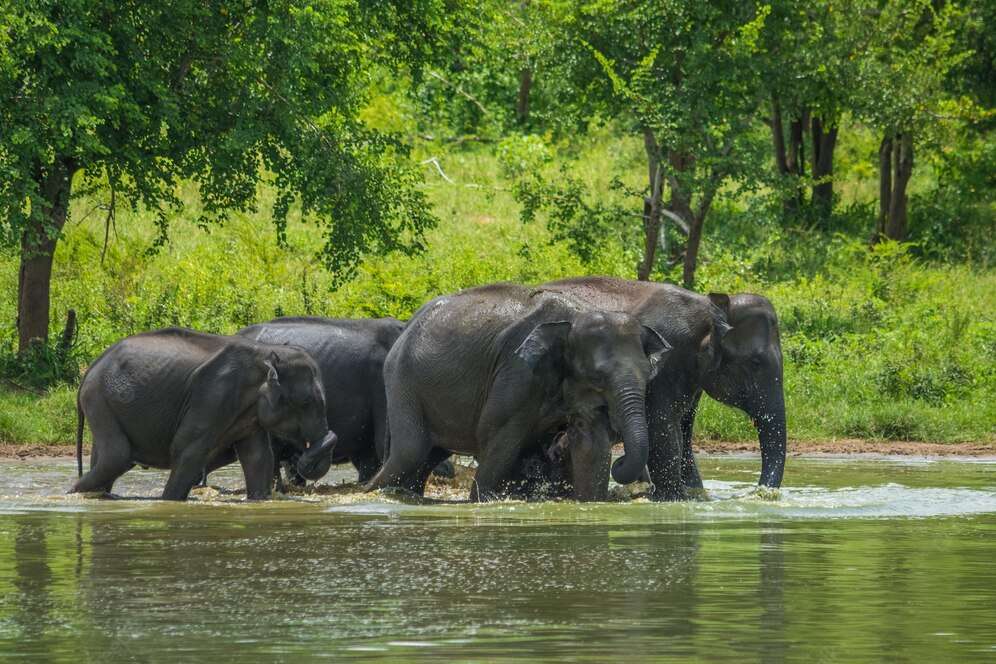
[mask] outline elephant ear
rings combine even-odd
[[[728,294],[712,292],[708,294],[709,301],[723,312],[724,316],[728,319],[730,318],[730,313],[731,301]]]
[[[650,363],[651,370],[647,380],[652,380],[657,374],[661,365],[663,357],[672,347],[656,329],[642,324],[641,339],[644,351]]]
[[[571,327],[571,321],[555,321],[541,323],[535,326],[514,352],[513,355],[525,362],[531,369],[535,369],[542,360],[546,356],[556,347],[562,345]]]
[[[263,362],[265,367],[267,368],[267,375],[266,382],[267,386],[279,394],[281,388],[278,369],[277,368],[279,364],[279,356],[274,352],[272,350],[267,359]]]
[[[701,341],[697,355],[697,363],[700,376],[717,371],[721,365],[723,358],[723,339],[732,328],[726,320],[724,316],[716,315],[713,319],[710,331]]]

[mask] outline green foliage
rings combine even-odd
[[[417,251],[423,248],[423,235],[433,222],[405,146],[396,137],[369,129],[357,117],[368,96],[366,71],[376,63],[392,62],[418,70],[448,27],[448,4],[440,1],[361,3],[344,0],[257,2],[197,1],[117,3],[70,0],[57,3],[21,2],[3,5],[4,40],[0,69],[0,167],[5,176],[0,191],[0,231],[10,245],[18,241],[32,218],[45,224],[42,182],[57,163],[71,173],[81,169],[83,191],[105,186],[113,194],[109,204],[147,210],[157,218],[158,232],[151,245],[159,249],[167,243],[169,212],[183,204],[176,191],[181,180],[198,183],[199,226],[225,221],[233,211],[251,213],[259,210],[259,186],[266,181],[278,191],[268,211],[282,242],[291,212],[319,224],[325,241],[316,249],[322,262],[339,277],[349,276],[363,252]]]
[[[437,145],[428,145],[456,185],[432,175],[426,193],[441,223],[427,235],[427,251],[417,256],[368,257],[359,264],[356,278],[339,287],[312,258],[319,239],[311,226],[298,220],[288,224],[286,246],[276,245],[266,216],[234,213],[228,223],[206,233],[195,226],[199,215],[196,187],[182,188],[184,208],[168,220],[175,230],[173,243],[157,256],[143,252],[157,229],[149,214],[124,212],[102,265],[103,221],[84,213],[106,195],[99,191],[75,202],[74,217],[83,221],[70,228],[56,258],[53,309],[77,308],[80,327],[74,356],[85,363],[124,335],[174,323],[227,334],[248,323],[279,315],[392,316],[407,318],[429,298],[476,284],[505,280],[533,283],[587,272],[633,276],[633,238],[611,234],[591,246],[591,262],[584,265],[565,241],[553,240],[545,211],[523,225],[511,182],[498,174],[536,166],[551,175],[559,171],[560,153],[530,139],[515,139],[506,145],[439,152]],[[993,440],[996,417],[996,274],[967,265],[944,265],[917,258],[911,245],[883,243],[870,252],[863,237],[784,227],[777,205],[749,198],[721,197],[715,211],[717,222],[707,229],[699,275],[702,290],[764,293],[779,312],[786,366],[789,431],[791,438],[872,437],[938,441]],[[69,442],[74,428],[73,390],[59,386],[40,396],[0,384],[0,441]],[[589,144],[575,147],[572,175],[607,202],[625,194],[611,190],[610,171],[619,171],[630,184],[644,177],[638,142],[609,132],[595,136]],[[743,414],[704,398],[697,435],[728,439],[752,439],[751,424]],[[16,289],[16,257],[0,253],[0,289]],[[857,207],[851,213],[857,226],[867,228],[874,210]],[[0,299],[0,320],[13,319],[13,301]],[[13,330],[1,328],[0,340],[8,350],[13,343]],[[277,193],[264,187],[260,196],[266,206]],[[662,266],[666,276],[677,277],[675,269]]]
[[[57,344],[33,343],[25,352],[18,354],[8,353],[0,354],[0,378],[10,386],[28,391],[39,390],[63,383],[75,384],[80,378],[80,362],[72,347],[64,348]]]
[[[951,146],[939,153],[934,163],[936,178],[930,188],[914,195],[911,202],[911,238],[917,243],[916,250],[919,255],[943,261],[967,261],[986,266],[996,264],[996,245],[993,241],[996,226],[996,136],[965,132],[951,138]]]
[[[549,3],[532,1],[481,0],[461,24],[461,39],[450,51],[449,62],[428,72],[413,89],[418,110],[417,121],[422,131],[448,139],[477,138],[493,141],[517,129],[535,127],[555,128],[561,125],[556,102],[559,94],[567,95],[559,72]],[[524,75],[527,82],[524,92],[528,100],[526,117],[519,117],[519,95],[523,93]]]

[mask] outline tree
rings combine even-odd
[[[908,222],[908,185],[913,172],[915,148],[918,142],[930,142],[935,126],[946,119],[953,119],[965,109],[947,87],[948,73],[968,56],[969,52],[961,45],[958,31],[964,19],[964,10],[955,4],[942,4],[937,7],[927,0],[880,3],[872,0],[854,0],[852,29],[864,36],[865,47],[858,60],[859,71],[856,89],[861,91],[856,102],[858,115],[882,133],[879,151],[879,207],[873,241],[883,238],[901,241],[906,239]]]
[[[759,167],[756,142],[749,129],[762,97],[758,59],[758,37],[769,10],[738,2],[694,3],[667,1],[638,3],[566,3],[559,16],[563,40],[556,48],[576,95],[571,102],[580,115],[613,117],[642,136],[647,160],[647,189],[643,208],[644,252],[636,276],[648,280],[655,264],[662,219],[672,221],[688,235],[683,260],[683,283],[692,287],[705,220],[717,192],[725,182],[754,180],[750,175]]]
[[[299,206],[304,218],[322,225],[325,243],[319,259],[341,277],[347,277],[364,251],[417,251],[433,219],[417,186],[418,176],[406,158],[407,148],[393,137],[372,131],[356,119],[365,97],[367,70],[380,62],[417,70],[446,34],[446,1],[358,3],[345,0],[177,0],[167,3],[144,0],[3,0],[0,4],[0,224],[3,242],[20,250],[17,335],[21,352],[37,340],[48,341],[51,266],[74,192],[101,186],[109,191],[111,205],[143,206],[157,213],[160,245],[168,241],[168,210],[179,205],[175,186],[186,178],[199,184],[205,224],[222,221],[230,210],[256,211],[258,186],[267,181],[279,191],[273,215],[278,241],[283,241],[290,207]]]
[[[489,139],[513,129],[541,123],[534,122],[537,82],[544,87],[556,86],[553,76],[544,77],[555,55],[552,51],[546,4],[535,0],[481,0],[475,4],[475,11],[466,19],[461,41],[455,44],[442,71],[431,71],[418,91],[422,101],[423,121],[428,121],[427,130],[435,132],[445,127],[463,136],[486,134]],[[542,117],[544,95],[540,94],[538,99]]]
[[[781,0],[770,5],[772,9],[762,31],[764,85],[770,93],[769,115],[766,121],[772,132],[775,170],[787,191],[784,206],[787,213],[794,214],[805,204],[803,184],[811,181],[811,204],[818,217],[826,219],[832,210],[834,198],[833,185],[834,155],[841,117],[850,107],[856,76],[855,52],[859,45],[859,35],[851,26],[853,19],[847,3],[820,1]],[[810,165],[807,174],[807,157]]]

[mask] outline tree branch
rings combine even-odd
[[[433,71],[429,71],[429,75],[434,78],[453,88],[456,92],[476,105],[484,115],[490,115],[489,110],[476,98],[463,90],[462,86],[453,83],[445,78],[437,72]]]

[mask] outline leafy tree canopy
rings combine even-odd
[[[84,187],[108,184],[118,200],[158,211],[160,244],[167,240],[167,209],[180,203],[175,194],[177,182],[187,178],[200,185],[204,224],[221,220],[232,210],[255,212],[260,181],[271,181],[280,191],[273,214],[279,239],[283,239],[290,206],[299,204],[305,219],[322,224],[325,241],[321,261],[342,276],[348,275],[363,251],[418,250],[433,219],[418,188],[418,176],[406,159],[407,148],[394,137],[370,130],[356,118],[368,88],[365,78],[378,63],[403,67],[416,73],[447,36],[455,4],[444,0],[358,2],[353,0],[174,0],[166,3],[143,0],[0,0],[0,234],[4,243],[31,247],[57,235],[62,224],[53,214],[52,174],[65,173],[62,195],[68,196],[73,174],[81,170]]]

